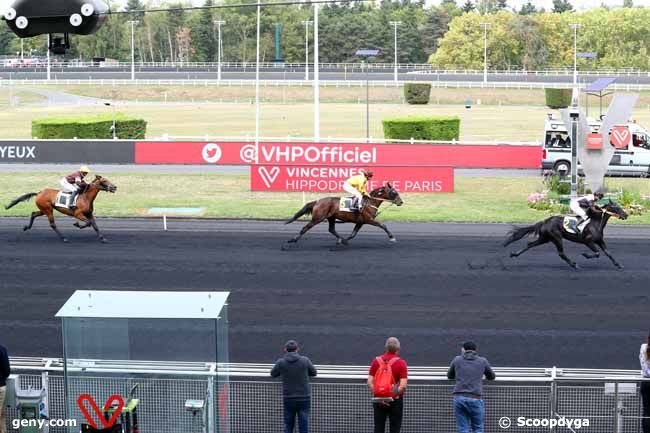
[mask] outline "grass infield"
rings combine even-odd
[[[116,103],[119,113],[144,118],[148,123],[147,137],[154,138],[167,134],[174,136],[251,137],[255,134],[254,88],[250,86],[116,86],[78,86],[44,87],[48,90],[120,101]],[[436,116],[459,116],[461,120],[460,140],[540,141],[543,134],[544,119],[551,110],[544,106],[544,92],[540,90],[482,89],[433,89],[430,105],[404,105],[401,87],[371,87],[370,92],[370,136],[383,139],[382,119],[392,117],[431,115]],[[313,90],[309,87],[278,87],[262,87],[260,135],[267,137],[313,137]],[[321,137],[325,139],[366,137],[366,120],[365,89],[356,87],[347,88],[321,87]],[[25,105],[31,102],[43,102],[44,98],[17,87],[12,91],[22,97],[20,105],[8,106],[7,87],[0,89],[0,138],[31,138],[31,122],[33,118],[75,116],[81,111],[87,114],[112,114],[101,102],[88,106],[43,106]],[[642,93],[633,116],[640,124],[650,128],[650,93]],[[597,114],[596,99],[590,98],[590,116]],[[472,109],[466,109],[463,102],[472,99]]]
[[[109,178],[119,188],[116,194],[100,193],[95,205],[96,216],[142,217],[146,209],[154,207],[205,207],[205,217],[238,218],[287,219],[303,205],[303,193],[254,193],[249,191],[249,179],[247,175],[205,174],[110,173],[97,173]],[[541,188],[541,178],[515,178],[493,177],[488,178],[456,177],[455,192],[443,194],[403,194],[405,205],[401,207],[386,206],[379,219],[390,221],[485,222],[523,223],[541,220],[550,214],[530,209],[525,201],[529,194]],[[22,203],[7,211],[3,206],[21,194],[38,191],[46,187],[55,187],[63,173],[0,173],[0,205],[0,216],[27,216],[36,208],[32,202]],[[638,191],[644,195],[650,195],[650,181],[643,179],[608,179],[607,184],[611,191],[623,186]],[[650,213],[638,216],[632,216],[624,223],[635,224],[650,224]],[[304,198],[309,201],[328,195],[307,193]]]

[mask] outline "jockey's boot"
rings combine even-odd
[[[573,222],[574,226],[572,227],[576,233],[581,233],[582,229],[581,231],[580,226],[584,220],[580,215],[576,216],[576,220]]]
[[[76,195],[77,197],[78,192],[73,192],[75,193],[72,193],[69,200],[70,200],[69,205],[69,209],[73,211],[76,210],[77,207],[75,203]]]

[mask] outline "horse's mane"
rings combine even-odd
[[[374,189],[376,190],[371,191],[369,195],[372,197],[375,197],[379,195],[380,191],[381,191],[385,188],[383,186],[381,187]]]

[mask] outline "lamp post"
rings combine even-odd
[[[256,61],[255,84],[256,115],[255,130],[255,163],[259,164],[259,151],[260,129],[260,38],[261,16],[261,6],[259,2],[257,6],[256,33]]]
[[[484,65],[483,84],[487,83],[488,59],[487,61],[487,35],[488,29],[491,25],[491,23],[486,22],[482,22],[481,25],[483,27],[484,33]]]
[[[573,30],[574,36],[574,63],[573,84],[577,85],[578,82],[577,77],[577,31],[580,26],[580,24],[574,23],[570,25]]]
[[[313,81],[314,97],[314,142],[318,142],[320,139],[320,99],[319,67],[319,4],[314,2],[314,77]]]
[[[52,35],[48,34],[47,39],[47,81],[50,81],[51,77],[51,57],[50,52],[51,36]]]
[[[139,24],[139,20],[131,20],[127,22],[132,25],[131,26],[131,80],[134,81],[135,79],[135,59],[134,38],[134,29],[137,24]]]
[[[115,105],[111,102],[105,102],[104,105],[112,108],[113,119],[112,124],[111,130],[112,132],[112,136],[113,140],[117,140],[116,127],[116,118]]]
[[[227,23],[225,22],[227,21],[220,20],[216,20],[212,22],[217,26],[218,32],[218,54],[217,58],[218,62],[218,74],[217,78],[220,82],[222,78],[222,70],[221,66],[222,58],[222,39],[221,26]]]
[[[397,27],[401,25],[403,23],[400,21],[389,21],[390,25],[394,26],[394,81],[397,82],[398,80],[398,55],[397,34]]]
[[[364,49],[366,48],[357,50],[356,55],[365,59],[366,79],[366,139],[368,143],[370,141],[369,124],[369,68],[369,58],[378,56],[379,50],[373,49]]]
[[[309,58],[308,53],[309,55],[309,33],[308,28],[309,30],[309,25],[313,24],[313,21],[308,20],[304,20],[306,21],[303,21],[303,25],[305,25],[305,81],[309,81]]]

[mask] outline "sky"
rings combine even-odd
[[[570,0],[576,10],[584,10],[600,6],[601,4],[605,4],[608,6],[614,7],[623,5],[623,0]],[[547,10],[552,10],[552,0],[530,0],[538,8],[543,7]],[[527,0],[508,0],[508,5],[517,9],[527,2]],[[650,7],[650,0],[634,0],[634,5],[639,6]],[[13,3],[13,0],[0,0],[0,11],[4,11],[4,8]],[[194,4],[199,5],[203,4],[205,0],[191,0]],[[427,4],[436,4],[440,3],[440,0],[427,0]],[[164,2],[163,0],[143,0],[146,2],[159,3]],[[457,4],[461,5],[465,0],[457,0]],[[126,0],[116,0],[120,2],[126,3]],[[475,3],[481,0],[474,0]],[[49,0],[40,0],[44,2]]]

